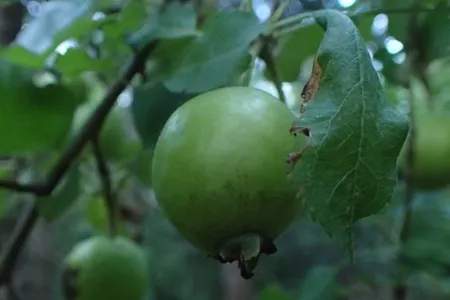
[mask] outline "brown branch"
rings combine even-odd
[[[0,284],[9,283],[11,280],[11,274],[15,266],[22,249],[38,218],[37,208],[35,204],[33,204],[24,215],[19,223],[15,228],[12,234],[8,240],[0,256]]]
[[[118,231],[117,220],[118,213],[117,206],[117,200],[113,192],[112,187],[111,181],[110,174],[107,163],[103,156],[100,145],[98,134],[92,141],[94,155],[95,157],[98,173],[102,183],[102,187],[104,200],[108,211],[109,233],[112,237],[116,236]]]
[[[366,15],[391,14],[410,14],[427,13],[431,13],[441,11],[441,9],[448,10],[450,10],[450,6],[448,7],[427,7],[413,6],[411,7],[396,8],[388,9],[378,9],[363,11],[355,13],[350,13],[351,16]]]
[[[431,7],[411,6],[407,6],[409,7],[404,7],[388,9],[377,9],[361,11],[354,12],[347,9],[336,9],[342,12],[348,14],[349,17],[370,16],[375,16],[379,14],[385,14],[389,15],[396,14],[407,14],[430,13],[435,13],[443,10],[446,11],[450,11],[450,6],[441,7],[439,6]],[[295,15],[282,19],[275,23],[269,31],[271,33],[273,33],[278,37],[299,29],[305,27],[309,26],[309,24],[301,24],[300,22],[304,19],[311,17],[311,12],[301,12]]]
[[[81,131],[65,151],[61,155],[48,176],[45,182],[28,183],[26,184],[15,181],[5,180],[0,180],[0,188],[4,188],[19,192],[31,193],[37,196],[46,196],[50,195],[66,172],[87,143],[92,139],[99,130],[104,120],[114,105],[118,96],[124,91],[136,74],[141,73],[145,66],[146,61],[156,47],[158,41],[152,41],[140,50],[136,52],[130,63],[123,73],[109,88],[101,104],[97,107],[92,116],[86,123]],[[38,219],[37,207],[35,202],[32,208],[21,223],[17,226],[15,232],[11,237],[7,245],[2,252],[0,262],[0,284],[5,283],[11,276],[11,272],[16,262],[22,247]]]

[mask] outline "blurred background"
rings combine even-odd
[[[306,216],[302,216],[276,242],[278,249],[276,255],[262,257],[252,280],[242,280],[236,265],[222,265],[201,253],[184,241],[160,211],[152,193],[150,172],[151,151],[140,150],[133,117],[139,109],[134,102],[141,94],[130,89],[121,95],[118,102],[124,113],[115,135],[109,142],[112,149],[118,144],[124,145],[119,159],[111,159],[114,179],[120,188],[119,198],[123,216],[122,233],[138,241],[148,254],[151,273],[149,300],[267,300],[396,299],[394,291],[401,277],[408,286],[410,299],[450,299],[450,190],[415,194],[410,238],[400,247],[400,232],[404,216],[403,186],[399,184],[390,204],[378,214],[364,219],[357,224],[355,261],[353,265],[321,227]],[[405,13],[382,13],[401,8],[411,8],[418,1],[402,0],[299,0],[290,2],[283,14],[283,19],[302,12],[326,8],[345,9],[354,14],[370,11],[375,12],[353,17],[365,41],[391,101],[400,109],[407,109],[410,56],[421,45],[425,58],[414,64],[421,69],[410,87],[418,99],[430,97],[441,100],[447,108],[450,73],[448,57],[450,46],[450,23],[448,9],[423,15],[422,27],[412,36],[407,22],[409,15]],[[32,300],[62,299],[60,274],[65,256],[77,241],[106,230],[106,214],[101,196],[94,187],[97,183],[91,164],[79,169],[83,182],[82,189],[65,197],[76,197],[77,201],[60,217],[51,221],[41,220],[33,231],[16,267],[13,285],[20,295],[18,299]],[[280,40],[276,49],[276,59],[283,72],[283,89],[287,97],[287,103],[294,112],[298,112],[301,90],[311,72],[312,59],[323,37],[323,31],[307,17],[300,23],[301,29],[285,35]],[[2,249],[15,226],[30,202],[28,197],[0,190],[0,245]],[[256,60],[250,84],[278,96],[276,88],[266,76],[265,63]],[[253,0],[254,11],[262,21],[267,19],[278,2]],[[97,101],[103,96],[108,78],[102,80],[90,80],[89,97]],[[174,108],[159,106],[155,126],[155,133]],[[42,14],[39,1],[27,1],[29,20]],[[75,40],[65,40],[57,48],[62,55],[77,44]],[[45,170],[56,154],[39,159],[38,169]],[[219,6],[223,8],[237,7],[241,2],[233,0],[220,0]],[[422,0],[420,5],[431,9],[447,1]],[[0,300],[11,299],[6,287],[0,290]],[[7,26],[4,14],[0,20],[4,30]],[[115,57],[120,49],[111,49],[110,57]],[[81,108],[77,114],[82,120],[83,112]]]

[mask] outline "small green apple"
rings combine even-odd
[[[69,300],[142,300],[146,292],[149,279],[147,260],[141,248],[131,241],[123,237],[110,238],[105,236],[96,236],[83,241],[76,245],[66,258],[65,267],[63,277],[65,298]]]
[[[416,188],[426,190],[440,189],[450,184],[450,117],[446,114],[440,114],[420,111],[415,119],[415,132],[413,142],[413,168],[411,174],[411,178],[413,183]],[[406,172],[408,160],[408,147],[410,139],[409,134],[399,154],[398,161],[398,169],[401,175]]]

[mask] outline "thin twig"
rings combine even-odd
[[[118,96],[124,91],[135,75],[141,72],[144,68],[147,59],[156,47],[158,41],[152,41],[137,52],[124,72],[110,87],[103,100],[91,117],[86,123],[79,134],[62,154],[51,171],[46,181],[42,183],[30,183],[26,184],[15,181],[5,180],[0,180],[0,188],[4,188],[20,192],[32,193],[37,196],[49,196],[86,144],[99,130],[104,120],[114,105]],[[22,247],[38,218],[36,201],[23,223],[19,224],[16,229],[17,233],[13,234],[1,255],[0,264],[0,285],[11,276],[11,272],[16,262]]]
[[[399,14],[422,13],[429,13],[438,12],[444,10],[450,10],[450,6],[448,7],[442,7],[439,6],[435,7],[409,7],[386,9],[376,9],[364,11],[356,12],[350,12],[347,10],[339,10],[347,14],[351,17],[362,16],[371,16],[381,14]],[[286,27],[297,26],[299,22],[303,20],[312,16],[312,12],[303,12],[298,14],[281,20],[274,24],[270,30],[270,32],[277,31]]]
[[[92,141],[94,155],[95,157],[98,173],[100,177],[102,184],[103,195],[106,206],[108,211],[109,233],[112,237],[116,236],[118,227],[117,224],[118,211],[116,198],[113,192],[111,181],[110,172],[107,163],[104,158],[101,149],[99,141],[98,134]]]
[[[28,210],[24,215],[19,223],[15,228],[14,231],[3,248],[7,251],[2,251],[0,258],[0,284],[7,283],[11,281],[11,274],[16,264],[17,258],[18,258],[25,243],[35,224],[38,219],[37,207],[36,207],[35,202]]]

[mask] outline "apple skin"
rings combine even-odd
[[[426,190],[434,190],[443,188],[450,184],[450,117],[446,115],[431,113],[426,113],[420,112],[415,119],[416,120],[413,150],[413,168],[411,176],[412,182],[415,188]],[[409,134],[399,154],[398,161],[398,169],[401,177],[403,177],[406,171],[409,141],[411,136]]]
[[[278,99],[266,92],[251,87],[227,87],[208,92],[193,98],[178,108],[170,117],[164,127],[155,146],[153,160],[152,179],[155,195],[160,207],[182,236],[195,247],[213,257],[217,257],[228,242],[240,236],[255,234],[272,242],[297,218],[302,207],[301,200],[296,199],[296,189],[289,183],[287,175],[291,168],[286,162],[287,155],[293,151],[294,139],[301,139],[305,144],[308,138],[302,135],[295,137],[289,134],[289,129],[295,119],[294,114]]]
[[[66,258],[63,278],[64,282],[64,290],[66,299],[72,300],[142,300],[146,293],[149,280],[148,266],[146,256],[140,247],[130,240],[123,237],[110,238],[105,236],[95,236],[81,242],[75,246]]]

